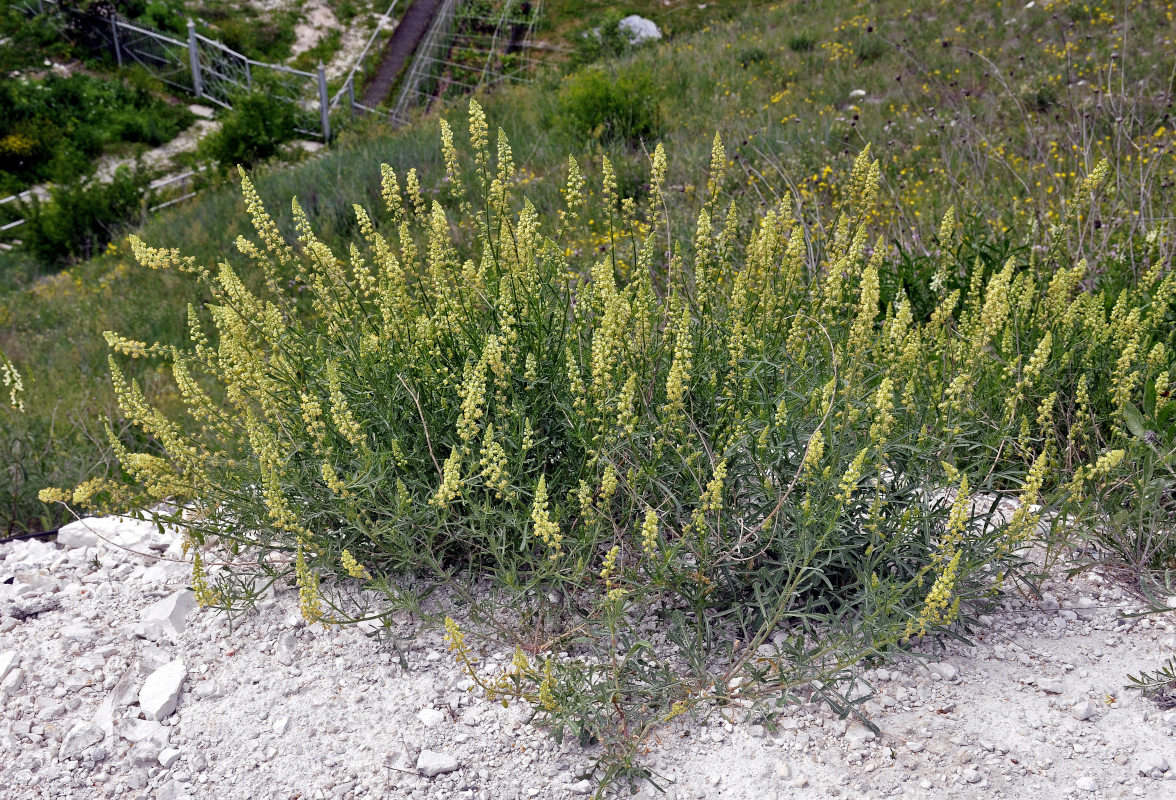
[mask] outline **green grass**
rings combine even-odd
[[[682,28],[697,26],[696,33],[638,50],[615,66],[647,71],[658,84],[663,140],[672,156],[668,181],[676,219],[691,219],[702,202],[696,177],[706,169],[713,132],[722,131],[731,161],[728,188],[751,214],[788,192],[808,216],[837,198],[829,176],[844,173],[863,144],[871,142],[882,167],[882,205],[874,222],[897,256],[883,292],[929,277],[936,224],[949,205],[960,208],[975,247],[999,256],[1018,252],[1034,225],[1045,231],[1064,197],[1101,156],[1111,160],[1112,180],[1096,214],[1070,235],[1092,261],[1090,280],[1111,285],[1142,268],[1132,241],[1170,213],[1176,174],[1170,113],[1165,104],[1173,65],[1168,5],[1129,3],[1126,17],[1107,22],[1094,13],[1053,18],[1053,11],[980,4],[881,3],[865,18],[852,3],[758,5],[729,22],[712,22],[691,3],[658,12],[650,2],[649,15],[673,32],[668,14],[681,12]],[[110,327],[144,340],[180,341],[183,283],[132,266],[125,249],[7,294],[0,306],[0,345],[26,373],[29,412],[5,423],[12,432],[30,429],[41,450],[54,438],[109,407],[101,331]],[[392,133],[378,124],[361,124],[344,133],[334,151],[307,163],[258,173],[256,186],[284,230],[290,230],[289,198],[298,196],[323,240],[336,247],[355,232],[350,204],[377,205],[379,163],[421,169],[426,192],[440,198],[440,153],[432,120]],[[491,125],[501,126],[512,140],[525,191],[540,209],[556,206],[570,145],[558,125],[558,73],[484,98]],[[180,248],[207,264],[223,258],[240,263],[230,244],[242,228],[241,200],[227,184],[150,221],[141,236],[154,245]],[[16,491],[19,525],[50,513],[28,494],[44,483],[71,483],[108,463],[101,441],[81,435],[54,449],[51,466],[24,480]],[[642,148],[588,141],[580,155],[607,153],[616,165],[622,195],[642,195],[648,165]],[[604,235],[597,219],[570,248],[584,254],[602,246]],[[547,15],[554,30],[574,17],[571,4],[551,4]],[[1130,31],[1132,58],[1110,60]],[[1041,111],[1044,87],[1060,100]],[[794,47],[803,31],[813,47]],[[162,377],[150,384],[166,395]]]

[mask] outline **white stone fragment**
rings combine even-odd
[[[45,570],[30,570],[17,573],[14,577],[15,588],[28,587],[44,590],[46,592],[57,592],[60,588],[60,581]],[[22,593],[32,593],[22,589]]]
[[[1152,752],[1140,755],[1137,762],[1137,768],[1140,775],[1156,778],[1162,777],[1164,773],[1169,770],[1169,764],[1163,756],[1157,753]]]
[[[102,701],[90,721],[103,732],[104,737],[113,736],[114,732],[113,717],[113,703],[111,698],[108,694]]]
[[[70,548],[76,548],[95,547],[98,542],[98,536],[89,524],[98,520],[94,518],[84,518],[64,525],[58,531],[56,539],[57,543]]]
[[[183,660],[177,659],[159,668],[149,675],[139,693],[139,703],[147,719],[156,721],[166,718],[175,710],[179,694],[187,674]]]
[[[148,738],[133,745],[128,752],[128,756],[133,764],[141,766],[151,766],[157,763],[159,755],[164,747],[164,744],[153,738]]]
[[[175,540],[175,534],[162,533],[155,523],[124,516],[84,518],[62,527],[57,533],[57,542],[68,547],[97,547],[99,556],[109,554],[121,559],[135,558],[137,554],[146,554],[148,550],[163,551]]]
[[[1081,721],[1089,720],[1096,715],[1096,710],[1093,704],[1088,700],[1084,700],[1074,705],[1071,709],[1071,713],[1074,718]]]
[[[945,661],[929,665],[928,668],[932,673],[937,674],[945,681],[951,681],[957,678],[959,674],[959,669],[949,662]]]
[[[168,730],[158,722],[148,720],[132,719],[120,719],[114,728],[119,736],[131,742],[136,743],[150,739],[158,740],[162,746],[167,743],[169,737]]]
[[[15,650],[8,650],[0,653],[0,683],[4,680],[10,672],[19,665],[20,658],[19,653]]]
[[[456,758],[447,753],[440,753],[428,750],[422,750],[418,758],[416,767],[418,772],[426,777],[433,777],[437,775],[452,772],[458,769],[459,763]]]
[[[187,785],[175,780],[171,780],[162,787],[155,796],[155,800],[187,800],[192,796],[186,791]]]
[[[1038,688],[1047,693],[1054,694],[1061,694],[1064,689],[1062,681],[1057,679],[1043,678],[1039,678],[1036,682]]]
[[[572,784],[568,789],[574,794],[583,795],[587,795],[591,793],[593,788],[592,784],[588,780],[584,779]]]
[[[95,630],[85,625],[77,624],[64,626],[60,631],[61,637],[68,640],[84,643],[95,639]]]
[[[7,696],[12,696],[19,690],[23,683],[24,679],[24,670],[20,668],[16,668],[9,673],[0,683],[0,694]]]
[[[859,89],[855,89],[849,93],[849,99],[859,99],[865,97],[867,93],[865,90]]]
[[[279,635],[278,639],[275,645],[275,656],[278,661],[284,665],[288,666],[293,664],[295,654],[297,646],[297,639],[292,631],[286,631]]]
[[[196,608],[195,594],[189,590],[183,590],[175,593],[154,603],[141,611],[140,619],[144,626],[154,627],[171,638],[177,638],[184,629],[188,615]]]
[[[849,727],[845,734],[845,740],[853,744],[860,744],[866,742],[873,741],[876,737],[875,733],[863,724],[854,724]]]
[[[1075,783],[1076,788],[1083,791],[1090,792],[1094,792],[1098,790],[1098,782],[1093,778],[1088,776],[1084,776],[1077,779]]]
[[[431,728],[439,724],[444,720],[444,713],[434,708],[424,708],[417,712],[417,717],[420,722],[427,727]]]
[[[158,762],[164,769],[168,769],[179,759],[181,752],[174,748],[165,748],[158,754]]]
[[[140,675],[140,661],[134,660],[118,680],[108,696],[115,710],[123,708],[130,705],[136,701],[138,680]]]
[[[63,739],[60,751],[60,758],[64,760],[76,757],[103,740],[104,736],[103,731],[97,726],[89,722],[80,721],[73,726]]]
[[[627,36],[631,44],[640,44],[647,41],[658,40],[662,38],[662,34],[657,25],[653,21],[638,15],[629,15],[618,22],[618,29]]]

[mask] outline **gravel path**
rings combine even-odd
[[[5,798],[150,798],[154,800],[264,798],[569,798],[590,793],[586,774],[595,754],[569,742],[559,745],[528,723],[525,708],[504,709],[472,692],[435,631],[419,631],[408,616],[394,620],[404,659],[356,627],[329,630],[302,624],[292,589],[267,598],[231,631],[224,618],[195,608],[185,588],[189,569],[179,561],[179,544],[147,523],[109,517],[66,526],[55,543],[27,541],[0,544],[0,793]],[[684,716],[660,732],[647,759],[664,778],[667,794],[642,786],[639,797],[700,798],[1045,798],[1176,797],[1176,714],[1123,689],[1126,673],[1153,668],[1176,649],[1175,629],[1168,615],[1124,621],[1119,612],[1136,607],[1115,584],[1095,572],[1071,583],[1051,583],[1042,602],[1009,601],[971,647],[954,646],[926,666],[909,661],[867,673],[875,695],[866,703],[883,736],[814,705],[789,708],[775,733],[752,721],[714,715],[703,725]],[[485,654],[505,666],[508,652]]]

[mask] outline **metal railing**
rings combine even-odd
[[[459,11],[465,0],[445,0],[415,52],[404,77],[394,107],[388,113],[364,106],[355,100],[356,83],[365,75],[369,54],[383,33],[396,29],[391,18],[400,0],[392,0],[334,97],[329,96],[324,66],[313,73],[255,60],[196,32],[194,22],[188,21],[186,42],[143,24],[134,24],[116,15],[72,14],[72,19],[80,25],[80,41],[98,53],[111,56],[119,66],[140,65],[166,85],[228,109],[237,90],[249,90],[262,72],[267,74],[267,89],[299,107],[296,131],[328,142],[331,135],[330,114],[345,98],[352,114],[360,112],[386,113],[393,125],[405,124],[414,106],[426,106],[436,98],[443,70],[470,70],[470,66],[453,62],[447,56],[455,44],[475,38],[458,33]],[[516,72],[498,73],[491,68],[496,50],[502,46],[507,18],[515,0],[508,0],[502,12],[490,20],[495,24],[493,36],[479,48],[486,55],[475,84],[448,75],[443,82],[471,90],[503,80],[518,80]],[[144,207],[147,214],[171,206],[198,194],[191,182],[204,167],[154,181],[144,190],[145,197],[179,184],[181,195]],[[56,0],[17,0],[26,14],[64,13]],[[523,35],[513,34],[511,46],[520,49],[528,47],[542,4],[536,0]],[[0,199],[0,207],[32,198],[32,191]],[[26,220],[0,221],[0,235],[20,227]],[[535,58],[521,57],[522,63],[535,63]],[[0,248],[8,249],[12,245],[0,242]]]
[[[166,85],[226,108],[231,108],[231,98],[235,93],[252,88],[256,74],[262,71],[273,77],[267,85],[276,95],[293,103],[300,109],[296,129],[304,135],[329,141],[331,137],[328,95],[325,68],[320,64],[314,73],[251,59],[219,42],[197,33],[195,23],[188,20],[186,42],[141,23],[132,23],[115,14],[70,13],[68,17],[79,42],[96,54],[109,56],[120,66],[140,65]],[[23,7],[27,13],[65,13],[55,0],[29,0]]]

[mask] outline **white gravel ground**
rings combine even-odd
[[[397,621],[407,663],[354,627],[328,630],[300,622],[295,591],[280,592],[231,631],[222,617],[188,606],[186,565],[158,558],[179,555],[175,543],[146,524],[107,518],[69,526],[61,538],[75,546],[27,540],[0,545],[0,792],[5,799],[57,798],[290,798],[568,798],[591,792],[584,775],[595,754],[569,742],[558,746],[517,707],[505,709],[472,693],[436,631],[416,632],[409,618]],[[1120,612],[1140,607],[1097,570],[1071,583],[1051,582],[1043,602],[1010,600],[970,648],[954,647],[927,666],[910,661],[868,673],[876,694],[868,703],[882,737],[816,706],[793,707],[773,733],[752,720],[726,721],[717,714],[704,726],[683,717],[657,735],[648,758],[672,798],[1047,798],[1176,797],[1176,714],[1123,689],[1127,674],[1153,668],[1176,649],[1169,615],[1125,621]],[[87,527],[144,555],[131,554],[89,534]],[[638,796],[661,796],[647,784]],[[509,653],[487,654],[506,663]]]

